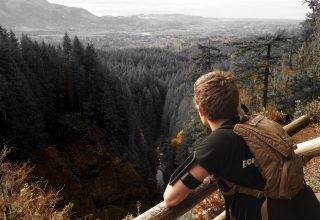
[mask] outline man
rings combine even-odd
[[[213,131],[201,144],[197,146],[195,154],[196,160],[183,176],[173,184],[167,186],[164,195],[164,201],[167,207],[175,206],[185,199],[189,193],[201,183],[205,177],[212,174],[221,177],[238,185],[263,191],[265,182],[258,170],[254,165],[255,158],[242,138],[234,133],[232,128],[235,124],[240,122],[240,118],[238,114],[239,98],[239,94],[234,77],[231,73],[219,71],[215,71],[202,76],[196,81],[194,95],[195,104],[202,122],[207,127]],[[257,198],[249,195],[236,193],[226,198],[226,208],[231,211],[231,216],[237,220],[261,220],[261,206],[265,199],[262,197]],[[289,218],[283,218],[283,215],[274,214],[269,211],[269,219],[319,219],[317,213],[310,218],[304,218],[288,212],[283,212]],[[314,202],[315,197],[311,191],[310,198],[313,202],[309,212],[320,207],[318,202]],[[287,208],[288,202],[282,203],[272,203],[269,207],[278,207]],[[224,191],[228,191],[228,186],[223,183],[219,185]],[[300,196],[305,198],[307,196]]]

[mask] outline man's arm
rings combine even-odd
[[[178,180],[173,186],[169,185],[168,184],[164,193],[164,199],[165,205],[166,207],[170,207],[178,205],[180,202],[184,200],[193,189],[188,188],[181,180]],[[190,168],[189,172],[193,177],[199,181],[203,181],[209,174],[203,167],[198,164],[196,164]]]

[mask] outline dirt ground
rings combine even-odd
[[[310,185],[316,193],[320,193],[320,156],[312,159],[307,163],[304,169],[305,175],[305,179],[308,185]],[[320,137],[320,125],[318,124],[313,124],[294,135],[293,138],[297,143],[299,143],[312,139],[319,137]]]

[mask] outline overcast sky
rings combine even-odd
[[[206,17],[229,18],[277,18],[300,19],[304,19],[308,9],[307,5],[302,4],[303,0],[48,0],[49,2],[71,6],[80,7],[86,9],[92,13],[99,16],[106,15],[125,16],[135,14],[160,14],[175,13],[193,15],[198,15]]]

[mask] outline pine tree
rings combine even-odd
[[[72,48],[71,40],[68,34],[69,33],[65,33],[65,34],[63,38],[63,48],[65,63],[69,63],[71,58]]]
[[[71,67],[74,77],[74,92],[73,90],[74,97],[73,97],[75,104],[76,111],[80,111],[82,114],[82,104],[85,98],[85,93],[84,95],[85,89],[85,80],[84,59],[84,49],[80,41],[77,36],[75,36],[73,41],[72,48],[72,62]]]
[[[249,40],[234,42],[230,45],[237,47],[234,56],[233,70],[240,79],[247,79],[255,75],[260,82],[261,79],[263,86],[263,92],[262,105],[266,110],[268,101],[268,97],[269,77],[281,64],[280,60],[282,55],[281,49],[281,45],[287,41],[288,37],[284,31],[280,31],[274,34],[267,34],[263,36],[254,38],[253,40]]]
[[[209,39],[208,45],[202,44],[198,44],[198,48],[200,52],[197,56],[193,58],[197,67],[200,71],[202,73],[207,73],[213,70],[217,64],[221,63],[224,60],[228,58],[228,56],[227,55],[222,53],[220,49],[216,46],[211,45],[212,42]]]
[[[64,65],[63,69],[64,75],[64,103],[67,108],[67,111],[71,111],[72,113],[75,109],[74,94],[74,73],[72,72],[71,65],[72,51],[72,47],[71,40],[67,33],[66,32],[63,38],[63,53]]]

